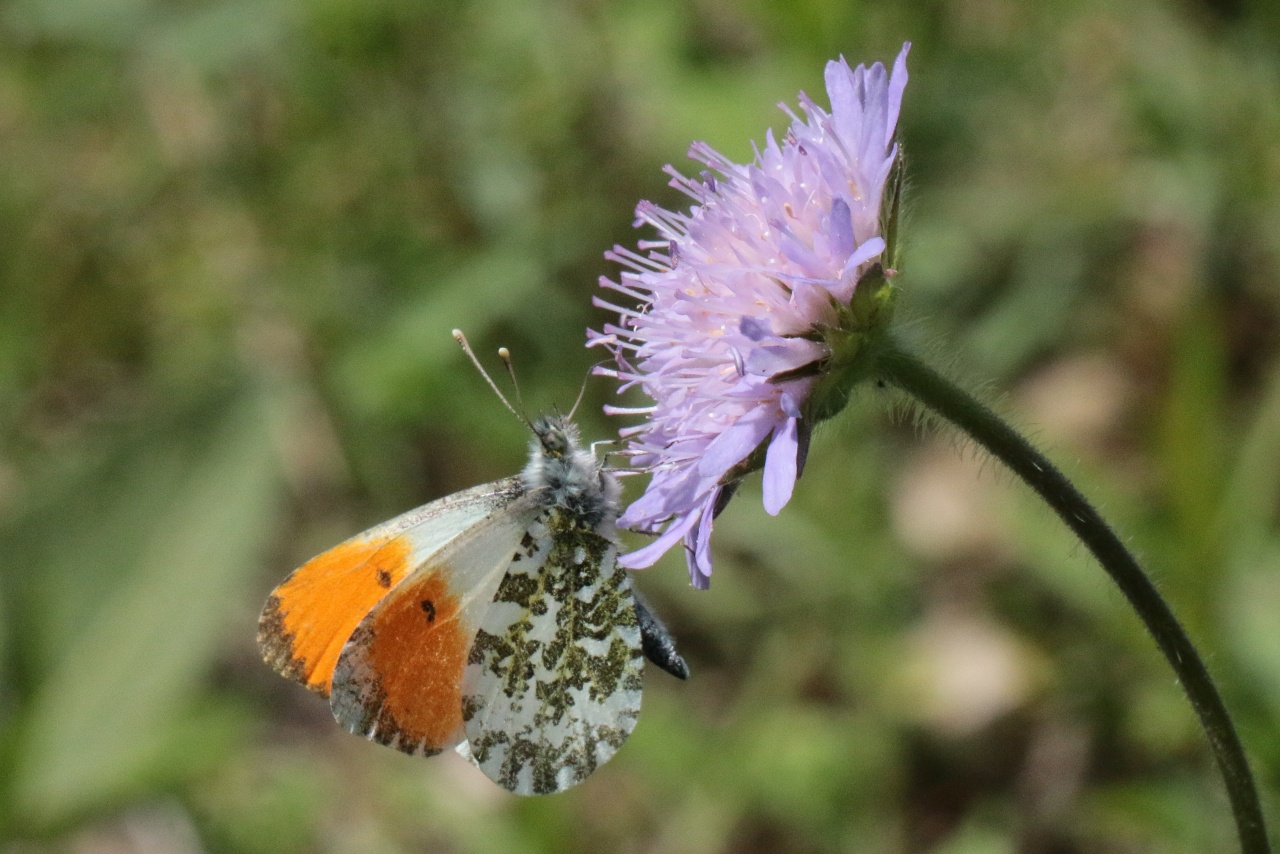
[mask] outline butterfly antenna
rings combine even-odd
[[[588,381],[594,373],[595,369],[606,363],[602,362],[594,365],[589,369],[585,375],[575,402],[568,416],[569,420],[573,420],[576,410],[583,400]]]
[[[512,382],[517,404],[523,407],[523,403],[521,394],[515,372],[512,358],[509,349],[505,347],[500,347],[497,352],[500,359],[503,363]]]
[[[506,408],[527,425],[532,428],[527,417],[511,404],[501,391],[475,355],[462,331],[454,328],[452,335],[491,389]]]

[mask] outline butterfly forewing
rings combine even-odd
[[[257,638],[264,660],[281,674],[321,694],[328,695],[334,669],[342,649],[362,617],[430,555],[473,526],[509,506],[525,492],[518,478],[510,478],[462,491],[410,511],[351,538],[302,565],[271,593],[260,617]]]
[[[542,794],[560,791],[580,782],[615,753],[635,726],[640,709],[643,665],[640,636],[629,579],[616,562],[615,544],[593,531],[567,524],[560,511],[554,508],[540,515],[523,539],[527,552],[510,566],[480,624],[461,685],[467,742],[458,749],[499,785],[519,794]]]
[[[330,704],[336,720],[352,732],[411,754],[433,755],[463,739],[461,682],[472,642],[504,574],[539,508],[535,500],[524,492],[432,553],[361,619],[342,649],[334,671]]]

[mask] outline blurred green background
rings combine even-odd
[[[714,587],[696,594],[676,553],[638,579],[678,635],[695,675],[684,685],[651,668],[640,727],[615,760],[569,794],[539,799],[509,797],[455,757],[412,760],[337,731],[324,704],[260,664],[254,642],[256,615],[269,589],[309,556],[409,506],[515,470],[525,456],[525,428],[503,411],[447,335],[460,325],[489,361],[498,344],[512,348],[530,409],[570,405],[596,352],[582,348],[606,248],[641,237],[629,225],[638,198],[682,205],[659,171],[701,138],[741,161],[802,88],[822,102],[823,62],[891,60],[905,39],[915,43],[901,129],[912,170],[902,282],[913,341],[1037,438],[1127,537],[1201,645],[1240,727],[1274,825],[1280,824],[1280,11],[1274,0],[898,0],[622,0],[8,0],[0,4],[0,852],[946,852],[1194,852],[1234,850],[1228,807],[1204,741],[1170,670],[1101,572],[1029,493],[953,436],[921,429],[872,389],[816,437],[808,471],[783,516],[766,518],[753,483],[717,523]],[[595,380],[580,411],[585,435],[603,439],[621,424],[598,415],[612,390]]]

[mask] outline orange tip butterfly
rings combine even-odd
[[[431,756],[453,747],[501,787],[519,794],[548,794],[575,786],[616,753],[636,725],[641,703],[644,657],[683,680],[689,672],[665,628],[641,602],[616,560],[619,483],[590,450],[583,448],[571,419],[556,415],[531,422],[530,458],[521,474],[443,497],[353,537],[299,567],[270,594],[259,620],[258,641],[264,660],[279,673],[328,698],[335,720],[351,732],[410,754]],[[460,333],[454,332],[469,356],[479,365]]]

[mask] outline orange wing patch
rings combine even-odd
[[[292,573],[269,597],[259,620],[258,642],[264,659],[274,670],[324,696],[330,693],[333,673],[343,646],[364,616],[409,573],[410,542],[404,537],[365,540],[357,536],[312,559]]]
[[[336,717],[354,732],[408,753],[435,754],[457,743],[463,736],[461,684],[473,633],[459,617],[460,603],[449,589],[445,570],[423,570],[421,579],[395,589],[354,632],[336,670],[333,704]]]

